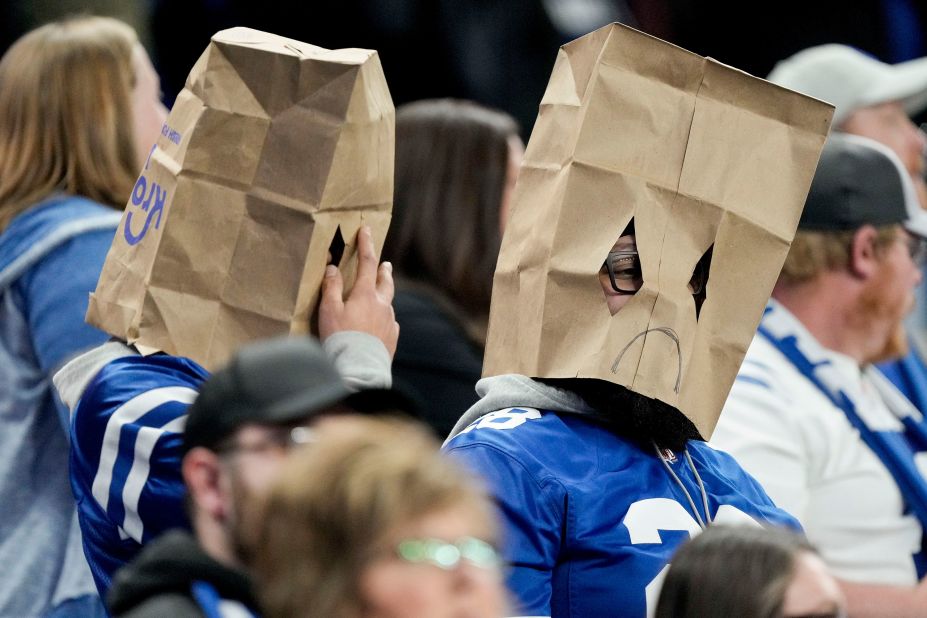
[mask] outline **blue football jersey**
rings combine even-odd
[[[183,505],[185,490],[181,474],[182,436],[187,408],[197,395],[199,386],[209,375],[206,370],[188,359],[166,355],[154,355],[148,357],[134,356],[117,359],[107,364],[89,384],[72,416],[70,470],[72,488],[78,503],[78,514],[85,552],[99,591],[105,595],[116,570],[132,559],[144,543],[167,529],[189,526]]]
[[[508,585],[521,604],[519,611],[525,615],[585,618],[596,616],[644,616],[653,611],[669,559],[680,543],[702,530],[699,520],[706,520],[702,491],[685,454],[663,450],[666,465],[655,450],[643,449],[581,416],[513,407],[486,415],[455,436],[444,448],[487,481],[500,508],[504,523],[504,554],[511,567]],[[728,455],[701,442],[690,441],[687,449],[706,493],[709,522],[735,524],[772,524],[801,529],[797,521],[774,505],[759,484]]]

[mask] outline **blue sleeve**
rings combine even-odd
[[[76,497],[94,512],[84,514],[87,521],[92,520],[118,528],[120,536],[142,544],[165,530],[187,524],[183,506],[185,490],[180,470],[182,454],[182,436],[188,406],[195,399],[199,385],[207,375],[202,368],[188,360],[164,355],[153,357],[133,357],[117,360],[105,366],[87,388],[75,411],[72,423],[71,479]]]
[[[561,484],[552,479],[536,479],[517,458],[493,445],[478,443],[455,446],[452,441],[448,448],[449,453],[482,478],[489,485],[490,491],[500,509],[503,523],[503,554],[509,565],[508,586],[520,603],[518,610],[525,615],[551,616],[552,576],[561,548],[567,502],[567,495]]]
[[[20,286],[25,302],[25,310],[33,340],[34,349],[41,368],[47,372],[52,372],[71,356],[81,351],[103,343],[109,336],[84,322],[90,293],[94,290],[113,237],[113,230],[99,230],[78,235],[54,249],[20,279]]]

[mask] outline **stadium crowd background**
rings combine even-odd
[[[147,2],[7,2],[0,10],[0,53],[25,31],[70,12],[117,16],[136,28],[161,78],[164,102],[169,108],[193,62],[216,30],[241,24],[333,48],[352,46],[378,49],[396,106],[424,98],[451,97],[467,99],[508,112],[515,118],[524,140],[528,139],[557,46],[607,23],[618,20],[702,55],[710,56],[759,76],[765,76],[776,61],[806,47],[831,41],[849,44],[892,64],[926,55],[927,7],[908,1],[855,3],[851,8],[835,2],[762,4],[733,3],[656,0],[620,2],[613,0],[507,0],[485,1],[420,0],[348,1],[320,6],[310,3],[154,0]],[[910,318],[917,328],[926,324],[924,304]],[[787,559],[811,548],[790,546]]]
[[[777,61],[811,45],[841,42],[867,52],[887,63],[895,63],[927,55],[927,3],[916,0],[866,0],[850,3],[834,0],[745,3],[729,0],[347,0],[336,2],[316,2],[232,0],[9,0],[0,6],[0,53],[24,32],[60,16],[82,12],[116,17],[134,26],[161,77],[165,104],[170,107],[192,65],[215,31],[234,26],[248,26],[330,48],[350,46],[377,49],[396,105],[423,98],[450,97],[468,99],[506,111],[516,118],[527,141],[559,45],[616,20],[702,55],[712,57],[757,76],[766,76]]]

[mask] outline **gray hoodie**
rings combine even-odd
[[[448,437],[446,443],[473,422],[485,415],[498,410],[514,407],[524,407],[583,415],[596,415],[596,411],[575,393],[542,383],[522,375],[514,374],[505,374],[479,380],[476,385],[476,390],[480,398],[457,422]]]
[[[355,331],[343,331],[332,334],[322,343],[322,347],[349,388],[353,390],[391,387],[390,357],[384,345],[372,335]],[[52,379],[62,401],[72,413],[90,382],[105,365],[119,358],[139,355],[135,349],[120,341],[110,341],[79,356],[64,366]]]

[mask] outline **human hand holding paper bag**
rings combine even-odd
[[[335,332],[349,330],[370,333],[382,341],[391,357],[395,354],[399,333],[399,328],[392,305],[394,290],[391,263],[385,262],[378,267],[376,251],[372,241],[370,229],[365,226],[360,229],[357,236],[358,257],[355,284],[347,298],[343,298],[343,279],[339,270],[333,265],[327,266],[322,285],[322,297],[319,310],[319,337],[323,340]]]

